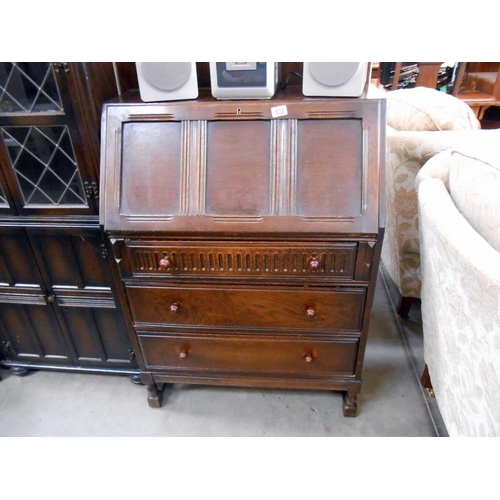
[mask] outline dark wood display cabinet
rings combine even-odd
[[[149,406],[161,407],[163,383],[209,384],[344,391],[344,416],[355,416],[384,226],[384,200],[382,188],[385,148],[385,111],[384,100],[303,98],[299,89],[291,87],[278,92],[270,101],[217,101],[203,90],[196,101],[144,104],[137,95],[123,96],[107,104],[103,110],[101,220],[116,262],[115,278],[138,358],[142,380],[147,386]]]
[[[21,376],[33,369],[51,369],[125,374],[135,378],[138,373],[138,365],[113,283],[108,253],[98,219],[100,120],[102,103],[118,95],[112,63],[0,63],[0,364]]]

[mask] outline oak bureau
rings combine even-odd
[[[101,222],[116,264],[115,278],[151,407],[161,406],[164,383],[230,385],[344,391],[344,416],[355,416],[384,226],[383,170],[385,151],[385,101],[374,99],[304,98],[296,87],[279,91],[270,101],[218,101],[202,91],[197,100],[146,104],[134,93],[108,103],[103,108],[101,168]]]

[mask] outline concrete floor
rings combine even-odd
[[[0,436],[51,436],[119,436],[123,437],[176,436],[254,437],[258,436],[311,437],[343,436],[348,437],[388,436],[404,437],[447,436],[446,431],[435,402],[420,386],[419,378],[424,367],[421,320],[418,300],[412,308],[408,319],[402,321],[395,315],[394,306],[397,301],[397,290],[382,269],[378,281],[364,366],[363,387],[358,399],[358,417],[345,419],[342,414],[342,398],[340,393],[316,391],[271,390],[223,387],[175,386],[165,388],[163,406],[159,409],[152,409],[147,405],[145,387],[132,384],[127,377],[39,371],[22,378],[11,375],[9,371],[0,368]]]

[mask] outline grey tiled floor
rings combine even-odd
[[[163,407],[152,410],[146,403],[146,388],[131,383],[127,377],[40,371],[23,378],[15,377],[6,370],[0,370],[0,436],[288,436],[360,436],[445,436],[446,432],[434,400],[420,387],[419,378],[423,368],[422,333],[419,303],[415,304],[408,319],[401,320],[393,313],[398,293],[382,269],[377,285],[364,367],[363,386],[358,399],[358,417],[343,418],[341,393],[320,391],[270,390],[226,387],[174,386],[165,389]]]

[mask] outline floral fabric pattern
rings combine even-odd
[[[500,252],[500,205],[496,202],[500,192],[500,169],[498,165],[494,165],[494,156],[499,150],[497,144],[492,144],[491,152],[484,148],[480,151],[482,156],[487,156],[491,158],[487,162],[458,150],[452,153],[454,161],[450,170],[450,194],[457,207],[464,215],[473,228],[481,234],[491,246]]]
[[[398,130],[415,131],[431,131],[454,130],[472,130],[479,129],[479,123],[472,110],[467,104],[455,97],[433,89],[424,87],[417,87],[412,89],[402,89],[387,93],[387,122],[389,126]]]
[[[422,314],[424,337],[424,355],[440,411],[450,436],[500,436],[500,253],[483,238],[481,224],[476,230],[468,221],[477,209],[473,203],[465,203],[459,209],[453,199],[454,184],[462,171],[468,180],[468,188],[460,187],[460,197],[466,196],[465,200],[483,200],[481,210],[487,210],[482,193],[490,191],[492,178],[500,179],[498,168],[486,163],[479,165],[479,160],[447,151],[436,156],[424,166],[417,178],[420,218],[422,282]],[[487,196],[488,213],[500,213],[500,184],[496,183],[496,197]],[[497,235],[500,239],[500,229],[497,225]]]
[[[500,142],[500,130],[460,130],[434,131],[399,131],[387,126],[386,172],[385,176],[386,190],[386,229],[382,251],[382,260],[390,275],[403,296],[421,298],[421,288],[420,251],[418,206],[415,179],[420,170],[432,157],[441,152],[463,147],[467,149],[489,147]]]

